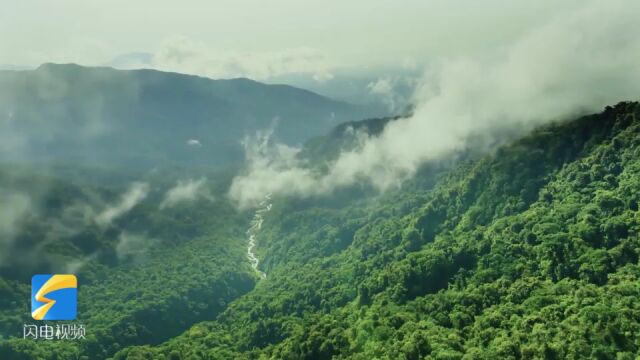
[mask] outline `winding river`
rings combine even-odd
[[[267,194],[264,199],[259,205],[251,222],[249,228],[246,232],[248,236],[247,257],[253,269],[259,274],[261,278],[266,278],[266,274],[258,269],[259,262],[258,258],[253,251],[256,245],[256,234],[261,228],[263,221],[263,214],[271,210],[272,206],[271,199],[271,194]]]

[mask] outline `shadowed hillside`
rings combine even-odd
[[[148,70],[121,71],[108,68],[89,68],[76,65],[45,64],[32,71],[0,71],[0,116],[5,118],[1,123],[2,159],[12,161],[20,160],[140,166],[150,167],[160,165],[228,165],[242,160],[241,139],[258,131],[273,128],[275,139],[291,144],[298,144],[313,136],[321,134],[342,122],[374,115],[373,110],[329,99],[308,91],[285,85],[268,85],[246,79],[216,80],[193,76]]]

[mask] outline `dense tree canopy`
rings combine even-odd
[[[640,251],[638,203],[640,196],[640,105],[623,102],[598,114],[542,128],[483,157],[466,156],[451,168],[431,165],[403,188],[379,196],[305,200],[277,199],[259,234],[258,252],[268,276],[249,291],[254,281],[234,244],[216,251],[195,240],[161,257],[157,264],[134,270],[117,269],[108,281],[93,285],[91,291],[138,299],[140,312],[110,304],[104,296],[97,304],[110,309],[90,320],[112,337],[92,339],[79,350],[60,343],[60,354],[89,351],[119,359],[559,359],[634,359],[640,352]],[[31,354],[46,359],[74,357],[54,356],[44,347],[12,339],[1,343],[0,353]],[[146,280],[166,272],[182,295],[176,297],[155,287],[154,282],[119,283],[118,275],[130,279],[147,270]],[[160,323],[177,323],[176,318],[186,318],[193,325],[178,336],[167,333],[159,339],[145,338],[145,330],[162,332]],[[210,320],[197,322],[199,301],[221,292],[228,304],[206,305]],[[229,253],[231,261],[210,265],[198,259],[203,250]],[[145,293],[162,292],[154,313],[148,309]],[[208,265],[232,275],[210,279]],[[11,294],[12,283],[0,282],[0,293]],[[13,301],[9,298],[0,297],[0,305]]]

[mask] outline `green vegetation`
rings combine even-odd
[[[258,281],[245,257],[244,231],[252,214],[238,214],[223,198],[230,174],[211,185],[217,201],[201,201],[158,212],[162,192],[156,190],[113,225],[113,231],[146,232],[147,237],[159,239],[143,259],[118,258],[116,236],[102,231],[89,232],[81,243],[64,237],[52,242],[50,253],[89,256],[98,248],[101,255],[89,261],[81,272],[80,319],[87,326],[88,340],[77,342],[37,342],[20,340],[21,325],[28,322],[28,280],[5,267],[0,284],[0,322],[4,339],[0,341],[1,359],[428,359],[634,359],[640,352],[640,238],[640,214],[640,104],[622,103],[599,114],[583,117],[571,122],[544,127],[481,158],[466,155],[452,167],[431,163],[401,189],[372,197],[367,189],[349,189],[329,198],[300,200],[277,198],[258,235],[258,254],[268,278]],[[96,196],[108,203],[122,193],[124,184],[104,184],[98,187],[62,181],[54,198],[90,202]],[[322,149],[336,148],[323,142],[348,146],[348,139],[317,138],[305,154],[311,163],[332,157]],[[145,180],[161,190],[174,184],[176,173],[158,173]]]
[[[235,211],[219,193],[229,179],[207,183],[208,190],[215,194],[215,200],[198,199],[169,208],[159,209],[165,190],[174,185],[178,173],[153,173],[143,180],[153,185],[147,198],[104,229],[91,221],[84,223],[70,214],[70,209],[93,208],[92,213],[118,200],[127,187],[115,184],[98,188],[89,186],[82,181],[64,177],[35,175],[35,170],[11,169],[2,178],[2,188],[30,195],[31,215],[15,226],[14,243],[4,246],[7,254],[0,263],[0,347],[0,359],[104,359],[125,346],[137,344],[156,344],[178,335],[195,323],[214,318],[234,299],[251,290],[257,278],[245,258],[244,230],[248,219]],[[77,273],[79,278],[79,316],[77,322],[86,326],[87,338],[83,341],[26,341],[21,338],[23,324],[37,323],[30,316],[30,278],[34,273]],[[132,234],[133,246],[128,249],[123,246],[122,234]],[[25,257],[30,248],[30,257]]]
[[[637,260],[640,252],[638,202],[640,195],[640,106],[635,103],[622,103],[600,114],[541,129],[481,159],[464,161],[451,171],[423,176],[403,190],[372,199],[344,203],[279,201],[266,217],[258,249],[268,275],[254,290],[231,303],[215,321],[199,323],[183,334],[160,345],[130,347],[117,353],[115,359],[422,359],[553,359],[574,358],[633,359],[640,351],[640,267]]]
[[[124,269],[105,273],[104,281],[97,281],[93,284],[80,287],[78,323],[86,324],[88,337],[85,341],[70,342],[60,341],[47,342],[25,341],[20,338],[6,341],[0,344],[0,354],[9,359],[97,359],[104,358],[116,351],[123,345],[157,343],[179,334],[195,322],[214,318],[230,301],[251,289],[255,280],[247,268],[238,265],[244,254],[243,247],[232,248],[220,238],[205,237],[196,240],[181,249],[139,268]],[[24,312],[14,312],[16,326],[8,326],[16,335],[20,333],[24,322],[33,323],[28,314],[21,316]],[[26,288],[20,299],[20,308],[28,308],[29,292]]]

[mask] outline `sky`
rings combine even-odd
[[[127,68],[150,67],[215,77],[245,76],[264,79],[289,73],[311,72],[318,81],[331,79],[333,69],[340,67],[356,68],[382,66],[412,67],[428,62],[433,58],[451,57],[491,51],[511,42],[549,18],[566,16],[581,7],[582,1],[572,0],[513,1],[489,0],[481,2],[470,0],[443,1],[432,0],[383,1],[379,0],[323,1],[279,0],[272,1],[236,0],[209,1],[199,0],[166,1],[138,0],[134,1],[114,0],[31,0],[5,1],[0,12],[0,65],[35,66],[47,62],[66,63],[71,62],[87,65],[108,65],[119,59],[118,66]],[[134,56],[122,56],[130,53],[149,53],[154,57],[151,64]]]

